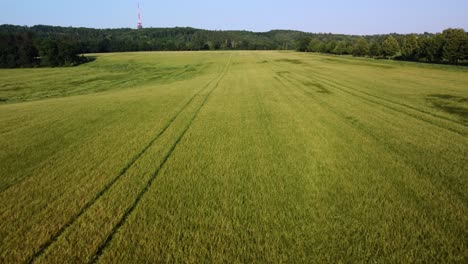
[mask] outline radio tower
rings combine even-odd
[[[142,23],[141,14],[140,1],[138,1],[138,24],[137,28],[140,29],[144,28],[143,27]]]

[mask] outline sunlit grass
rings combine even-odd
[[[467,110],[468,106],[468,69],[319,55],[280,52],[171,52],[165,53],[133,53],[98,55],[96,61],[75,68],[0,70],[0,150],[0,262],[79,263],[92,261],[105,263],[188,262],[285,262],[290,263],[385,262],[465,262],[468,224],[467,196],[468,146]]]

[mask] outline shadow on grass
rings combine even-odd
[[[81,55],[79,60],[76,64],[70,65],[73,67],[79,66],[85,64],[93,62],[97,60],[97,57],[93,56],[87,56]]]
[[[441,65],[461,66],[468,66],[468,61],[462,60],[464,61],[460,61],[457,63],[451,63],[447,61],[434,61],[416,60],[409,60],[399,57],[394,58],[395,62],[396,61],[410,62],[426,64]],[[388,59],[386,58],[374,58],[377,59]]]
[[[279,62],[286,62],[294,64],[302,64],[304,63],[300,60],[296,59],[278,59],[274,61]]]
[[[453,95],[445,94],[432,94],[428,96],[428,99],[432,104],[435,108],[442,110],[450,114],[455,115],[462,119],[464,123],[468,123],[468,108],[463,105],[468,103],[468,98]]]
[[[303,82],[304,85],[310,87],[314,87],[316,89],[317,93],[327,94],[331,94],[332,93],[329,89],[325,88],[322,84],[318,83],[314,83],[306,81],[307,82]]]

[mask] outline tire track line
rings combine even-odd
[[[307,64],[307,68],[311,69],[313,73],[319,75],[325,80],[336,85],[342,86],[343,87],[368,96],[380,100],[390,103],[394,104],[411,109],[412,110],[438,118],[451,122],[455,124],[464,126],[464,124],[455,120],[451,119],[447,117],[443,116],[424,110],[417,108],[407,104],[398,102],[378,96],[358,89],[343,85],[335,81],[329,77],[325,78],[323,73],[321,74],[316,71],[313,71],[313,68],[308,65]]]
[[[344,121],[346,121],[346,115],[337,110],[333,107],[329,105],[326,101],[322,100],[318,97],[314,93],[310,91],[309,87],[301,84],[299,80],[293,78],[281,77],[274,77],[284,88],[289,89],[293,87],[299,90],[307,96],[315,101],[324,109]],[[367,128],[362,124],[357,123],[350,126],[358,131],[363,135],[370,136],[375,143],[379,144],[387,151],[393,155],[400,156],[399,148],[392,145],[387,142],[380,137],[371,130]],[[449,184],[445,184],[433,179],[429,179],[428,181],[430,185],[435,186],[438,188],[443,188],[445,192],[449,193],[451,198],[455,199],[460,204],[465,196],[464,193],[457,190],[451,189]],[[414,164],[406,159],[402,159],[403,163],[410,168],[419,175],[418,180],[423,180],[424,173],[421,172],[425,166],[418,164]],[[282,79],[286,82],[293,86],[288,86]],[[450,184],[456,184],[451,179]],[[271,67],[270,68],[271,72],[275,72]],[[307,105],[305,109],[310,109]]]
[[[323,77],[323,75],[319,78],[301,74],[297,72],[292,68],[276,64],[272,62],[273,64],[288,70],[293,73],[300,76],[320,82],[323,82],[331,87],[347,93],[361,99],[386,108],[406,115],[416,119],[433,125],[438,127],[458,134],[464,136],[467,134],[456,129],[444,126],[429,120],[425,118],[399,109],[393,106],[379,102],[375,100],[381,100],[388,103],[392,103],[404,107],[406,107],[421,114],[426,114],[449,122],[456,125],[463,125],[455,121],[442,117],[433,114],[413,107],[407,107],[406,105],[394,102],[390,100],[384,99],[358,90],[335,82]],[[370,97],[376,98],[374,99],[367,98],[362,95],[356,94],[355,92],[361,93]]]
[[[466,133],[457,130],[449,127],[446,127],[413,114],[404,111],[392,106],[385,104],[379,102],[355,93],[343,88],[338,87],[337,84],[331,85],[329,80],[316,78],[306,75],[298,73],[293,69],[285,66],[281,65],[275,63],[270,60],[267,60],[272,64],[284,69],[292,73],[308,79],[320,82],[324,82],[324,81],[328,82],[329,86],[341,91],[352,95],[356,97],[369,102],[386,108],[394,111],[400,113],[404,114],[417,120],[419,120],[446,130],[460,135],[466,138]],[[339,85],[345,87],[347,86]]]
[[[5,187],[0,187],[0,193],[6,192],[7,191],[11,188],[25,181],[34,176],[35,175],[31,174],[25,177],[19,178],[15,181],[11,182],[11,183],[4,186]],[[180,69],[176,69],[168,73],[168,75],[160,79],[158,77],[158,80],[163,80],[162,84],[171,83],[170,82],[166,82],[164,81],[169,79],[169,77],[177,77],[187,72],[186,68],[180,73],[175,74],[175,76],[173,75]],[[124,80],[111,84],[114,85],[118,85],[126,83],[132,81],[130,80]],[[208,83],[208,85],[204,86],[199,92],[208,87],[216,78],[215,78]],[[14,129],[12,129],[4,131],[0,131],[0,135],[11,131]],[[174,80],[174,82],[179,82],[183,80],[181,80]],[[66,97],[76,96],[72,94],[73,95],[65,96]],[[105,91],[105,90],[101,91],[96,92],[99,93]],[[86,93],[83,95],[87,95],[91,93]],[[116,88],[119,89],[123,89],[121,86],[120,88]],[[48,162],[49,159],[44,160]],[[62,97],[58,97],[56,98],[60,98]],[[31,101],[35,101],[37,100],[33,100]],[[190,104],[190,102],[186,105]]]
[[[362,124],[349,124],[346,120],[346,115],[340,111],[337,111],[334,107],[330,106],[327,102],[322,100],[309,91],[308,87],[298,84],[303,88],[298,88],[297,83],[293,82],[287,78],[281,77],[287,82],[318,103],[321,108],[329,112],[357,131],[363,136],[368,136],[391,156],[395,160],[400,160],[396,158],[401,156],[398,148],[384,140],[371,130],[367,128]],[[462,206],[462,202],[464,197],[464,193],[457,190],[454,190],[448,187],[448,185],[431,178],[427,179],[421,169],[423,166],[418,164],[414,164],[404,158],[401,161],[417,175],[415,179],[420,182],[420,184],[428,188],[435,186],[442,189],[447,195],[440,199],[454,199],[454,201],[458,206]],[[410,203],[414,204],[414,199],[421,199],[421,194],[412,192],[410,188],[404,188],[406,200]],[[405,182],[401,180],[391,178],[390,182],[395,185],[400,186]],[[287,90],[291,88],[291,86],[289,86],[279,78],[274,78]],[[430,210],[426,210],[427,208],[421,209],[428,215],[432,217],[437,216]],[[456,206],[452,206],[447,209],[450,210],[452,215],[456,215]],[[309,105],[304,105],[305,109],[311,111]],[[270,68],[273,73],[275,71]],[[294,78],[293,80],[297,82]],[[457,221],[457,223],[462,221]]]
[[[182,140],[186,133],[190,128],[195,119],[196,119],[212,93],[217,88],[224,77],[229,70],[231,64],[232,54],[223,73],[214,86],[205,97],[202,103],[190,120],[185,128],[171,147],[168,152],[165,156],[163,160],[147,183],[144,188],[138,195],[136,199],[132,205],[127,209],[122,217],[118,223],[114,227],[109,234],[105,240],[98,248],[89,262],[90,263],[96,263],[103,254],[106,249],[117,233],[120,228],[124,225],[130,215],[132,214],[143,197],[148,191],[166,163],[169,159],[181,140]]]
[[[402,103],[388,99],[369,93],[364,91],[341,84],[329,78],[324,77],[324,74],[318,74],[319,75],[320,75],[322,79],[327,81],[335,85],[343,87],[364,95],[393,104],[413,110],[420,113],[425,114],[451,122],[455,124],[464,126],[464,124],[457,121],[444,116],[439,115],[425,110],[420,109],[404,103]],[[317,74],[317,72],[313,72]]]
[[[136,162],[168,129],[175,121],[180,114],[191,104],[198,95],[212,84],[216,79],[215,77],[206,85],[191,97],[183,106],[169,121],[157,135],[146,144],[144,148],[133,157],[121,170],[118,175],[114,178],[89,201],[85,204],[79,212],[75,215],[52,236],[48,241],[41,245],[38,251],[28,259],[26,263],[32,263],[46,251],[53,243],[57,241],[60,236],[72,225],[76,222],[76,220],[80,217],[108,191]]]

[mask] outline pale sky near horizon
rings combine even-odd
[[[188,26],[198,28],[216,30],[245,30],[261,32],[276,29],[290,29],[311,32],[327,32],[349,34],[407,33],[439,32],[447,28],[463,28],[468,31],[468,0],[394,0],[390,1],[368,0],[340,0],[318,1],[294,0],[282,1],[272,0],[202,1],[184,0],[162,1],[141,0],[144,27],[163,27]],[[31,25],[41,24],[46,25],[105,28],[137,27],[137,0],[39,0],[0,0],[0,24]]]

